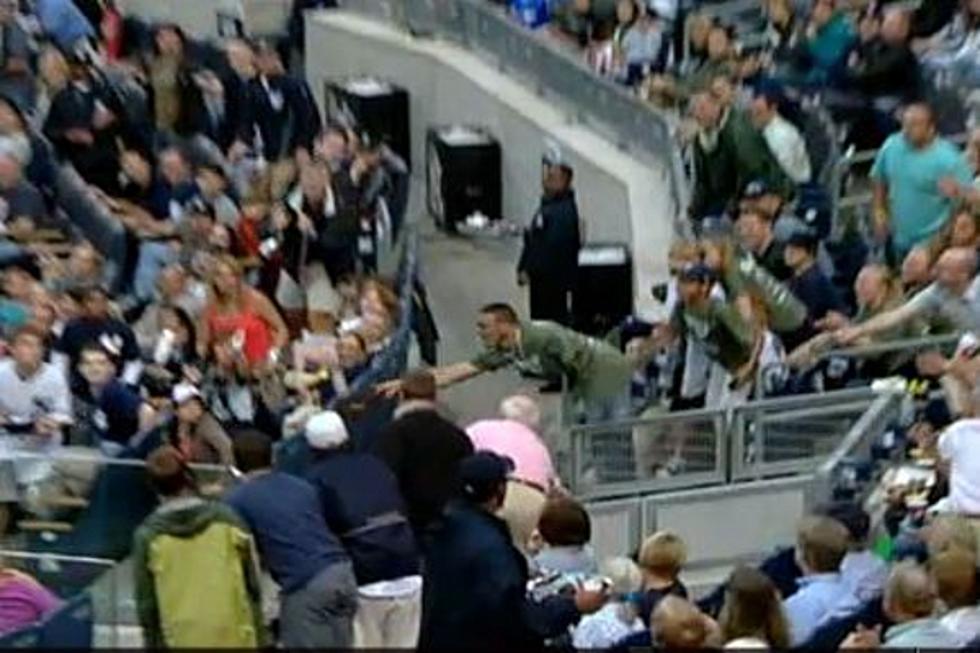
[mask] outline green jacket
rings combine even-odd
[[[702,343],[709,357],[716,361],[730,373],[734,373],[751,359],[754,346],[754,339],[751,327],[744,321],[737,309],[732,303],[712,296],[705,307],[694,309],[679,304],[671,318],[671,325],[675,332],[682,333],[685,337]]]
[[[807,319],[807,308],[786,286],[778,281],[755,261],[751,255],[743,252],[737,252],[722,272],[721,279],[726,291],[732,299],[741,294],[750,292],[758,296],[764,303],[768,311],[772,330],[778,333],[788,333],[799,329]]]
[[[552,322],[544,321],[522,322],[520,344],[515,350],[485,349],[470,362],[481,370],[495,370],[512,364],[525,371],[551,378],[563,377],[567,381],[570,392],[579,398],[585,399],[613,397],[628,390],[631,376],[631,365],[623,353],[605,341],[582,334]]]
[[[144,645],[148,648],[256,648],[267,643],[262,619],[257,561],[252,536],[229,506],[195,497],[172,500],[162,505],[148,517],[135,533],[133,554],[137,611],[144,633]]]
[[[692,213],[697,218],[720,214],[728,209],[750,182],[763,179],[770,188],[776,189],[785,197],[792,196],[792,184],[783,172],[761,134],[749,121],[743,112],[733,109],[724,120],[713,147],[706,147],[699,136],[694,145],[695,186],[692,199]]]

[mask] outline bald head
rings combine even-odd
[[[501,403],[499,411],[502,417],[506,419],[518,422],[536,432],[540,426],[541,416],[540,409],[536,402],[530,396],[518,394],[505,398]]]
[[[952,248],[942,253],[935,265],[935,278],[938,283],[956,295],[961,295],[966,291],[976,274],[977,262],[976,251],[970,248],[961,247],[959,248]]]
[[[658,642],[667,649],[695,649],[704,648],[711,635],[711,624],[708,618],[696,607],[688,601],[675,596],[667,596],[659,602],[651,617],[651,631]]]
[[[897,564],[892,570],[885,588],[884,599],[885,613],[896,623],[903,623],[931,616],[935,608],[936,598],[936,588],[933,579],[922,566],[911,562]]]

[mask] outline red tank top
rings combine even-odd
[[[242,296],[242,307],[238,312],[219,314],[213,304],[207,308],[207,321],[212,338],[225,336],[230,337],[240,330],[244,335],[244,341],[243,352],[247,361],[252,364],[262,362],[266,360],[272,348],[272,336],[270,327],[254,308],[252,304],[252,293],[251,289],[245,289]]]

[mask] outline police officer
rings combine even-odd
[[[539,209],[524,233],[524,245],[518,265],[518,285],[529,287],[531,319],[546,320],[566,326],[571,324],[569,303],[577,272],[578,255],[581,245],[578,211],[572,186],[573,172],[570,166],[559,160],[545,160],[543,175],[543,195]]]

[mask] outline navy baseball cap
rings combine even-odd
[[[474,500],[481,501],[490,498],[492,491],[503,482],[504,484],[514,469],[514,464],[511,459],[486,450],[481,450],[462,460],[459,466],[459,475],[463,495]]]
[[[691,263],[682,268],[679,274],[679,281],[711,282],[715,276],[713,270],[703,263]]]
[[[700,226],[700,234],[703,239],[723,239],[733,235],[733,225],[731,220],[725,215],[720,216],[708,216],[703,219]]]
[[[742,193],[742,199],[756,199],[771,194],[773,192],[766,181],[762,179],[757,179],[748,183]]]
[[[819,240],[815,233],[809,230],[797,230],[790,235],[785,244],[788,246],[803,248],[811,252],[816,250]]]

